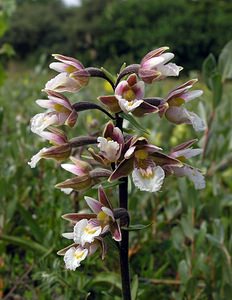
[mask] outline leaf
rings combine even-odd
[[[211,78],[212,74],[214,74],[217,70],[217,63],[215,58],[213,54],[211,52],[206,59],[204,61],[202,67],[202,71],[203,79],[209,89],[212,90],[212,85]]]
[[[189,269],[186,261],[184,260],[183,260],[179,263],[178,267],[178,271],[180,278],[183,283],[186,283],[188,280],[189,276],[189,272],[188,268]]]
[[[93,280],[91,285],[93,286],[94,284],[103,283],[107,283],[113,286],[121,291],[121,283],[120,276],[118,274],[111,272],[102,272],[102,273],[97,275]]]
[[[32,250],[38,252],[46,254],[49,250],[43,246],[38,243],[33,241],[29,239],[26,239],[18,237],[5,235],[1,235],[0,239],[11,244],[15,244],[23,248]]]
[[[213,98],[213,105],[215,109],[221,101],[223,89],[222,82],[221,74],[217,73],[216,73],[212,75],[211,80],[212,84]]]
[[[111,183],[107,181],[103,181],[105,182],[102,182],[93,186],[92,189],[97,189],[101,186],[105,189],[111,188],[119,185],[120,183],[121,182],[117,181]]]
[[[101,67],[101,70],[105,75],[108,79],[114,83],[115,83],[115,79],[113,75],[107,70],[105,68]]]
[[[131,225],[127,227],[122,227],[123,230],[132,231],[137,231],[145,229],[151,226],[153,224],[151,223],[146,225],[140,224]]]
[[[131,286],[131,296],[132,300],[136,300],[137,299],[138,285],[139,281],[138,283],[138,275],[135,275],[133,278]]]
[[[29,226],[30,230],[30,232],[33,236],[38,242],[42,242],[44,238],[44,234],[38,224],[32,217],[30,213],[20,204],[18,204],[18,208],[21,215],[26,224]]]
[[[219,56],[218,65],[219,70],[222,76],[222,82],[223,82],[227,79],[232,79],[232,40],[228,42],[222,50]]]
[[[122,113],[120,113],[121,117],[124,119],[125,119],[131,123],[131,125],[132,125],[136,128],[143,132],[144,133],[149,134],[149,132],[141,126],[133,116],[128,114]]]

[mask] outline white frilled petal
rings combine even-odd
[[[94,238],[100,235],[102,230],[101,226],[94,226],[93,224],[89,223],[87,219],[83,219],[76,223],[76,224],[74,227],[74,241],[75,243],[79,243],[82,247],[83,246],[86,244],[84,243],[92,243],[94,240]]]
[[[67,269],[75,271],[77,267],[81,266],[80,265],[80,262],[84,260],[87,256],[88,254],[88,250],[80,247],[74,248],[76,247],[72,247],[65,253],[64,258],[65,265]]]
[[[81,87],[81,86],[78,81],[75,80],[71,78],[67,75],[68,74],[64,72],[57,75],[57,76],[47,82],[44,89],[51,90],[62,93],[63,92],[67,91],[68,92],[77,92]]]
[[[187,110],[183,107],[172,106],[166,111],[165,115],[169,121],[174,123],[177,124],[192,124],[193,128],[197,131],[201,131],[205,130],[206,126],[204,122],[199,116],[194,113]]]
[[[137,99],[130,101],[128,101],[119,96],[117,96],[118,101],[119,105],[123,112],[128,113],[133,111],[143,103],[143,100],[137,100]]]
[[[42,156],[43,153],[46,152],[47,148],[42,148],[39,152],[32,157],[30,162],[28,162],[28,166],[29,164],[31,168],[35,168],[38,162],[41,160]]]
[[[46,113],[39,113],[41,114],[36,114],[31,120],[31,131],[35,133],[40,135],[43,130],[50,126],[58,123],[58,118],[56,114]]]
[[[168,76],[179,76],[179,73],[183,68],[173,63],[169,63],[165,65],[161,64],[155,68],[157,68],[157,72],[158,70],[162,75],[163,76],[167,77]]]
[[[196,114],[193,112],[189,112],[188,110],[189,120],[190,120],[195,131],[204,131],[206,128],[206,126],[203,120]]]
[[[183,176],[187,176],[193,183],[195,187],[195,189],[204,189],[205,187],[205,179],[201,172],[194,168],[192,168],[188,166],[185,166],[181,168],[173,168],[175,175],[178,176],[182,177]]]
[[[165,174],[164,170],[159,166],[157,166],[152,168],[152,172],[153,174],[148,177],[142,175],[140,169],[135,168],[132,174],[133,181],[136,187],[137,186],[141,191],[155,192],[159,190],[160,190],[164,180]]]
[[[107,138],[102,137],[98,137],[97,139],[98,145],[97,145],[100,150],[105,158],[112,162],[114,162],[117,160],[117,156],[120,146],[116,141],[110,140],[105,139]]]

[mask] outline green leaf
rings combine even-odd
[[[30,228],[30,232],[33,236],[38,242],[42,242],[44,238],[44,234],[36,221],[37,220],[34,220],[29,212],[20,204],[18,204],[18,209],[22,217],[25,222],[29,227]]]
[[[184,260],[183,260],[179,263],[178,267],[178,271],[180,278],[183,283],[186,283],[188,281],[189,275],[189,269],[186,261]]]
[[[217,73],[216,73],[214,74],[213,74],[211,79],[212,83],[213,99],[213,105],[215,109],[219,104],[221,101],[223,90],[221,74]]]
[[[135,275],[133,278],[131,286],[131,294],[132,300],[136,300],[137,298],[138,286],[139,282],[138,279],[138,275]]]
[[[105,182],[102,182],[93,186],[92,189],[97,189],[101,186],[105,189],[111,188],[119,185],[120,183],[121,182],[117,181],[111,183],[107,181],[103,181]]]
[[[125,119],[131,123],[131,125],[132,125],[136,128],[143,132],[144,133],[149,134],[149,131],[148,131],[142,127],[132,115],[123,113],[120,113],[120,116],[124,119]]]
[[[212,90],[212,85],[211,78],[213,74],[217,71],[217,63],[215,58],[213,54],[212,53],[208,55],[208,56],[204,61],[202,67],[202,71],[203,79],[209,89]]]
[[[26,249],[26,250],[29,249],[38,252],[46,254],[49,250],[43,246],[38,243],[33,241],[29,239],[26,239],[18,237],[5,235],[4,234],[0,236],[0,238],[1,240],[6,242],[10,244],[14,244]]]
[[[109,71],[102,67],[101,66],[101,71],[104,73],[106,77],[114,83],[115,83],[115,78]]]
[[[126,62],[124,62],[121,67],[119,73],[120,74],[123,70],[124,68],[125,70],[126,64],[127,66]]]
[[[232,79],[232,40],[228,42],[222,50],[219,56],[219,60],[218,63],[219,70],[222,76],[222,82],[223,82],[227,79]]]
[[[111,272],[103,272],[95,276],[95,277],[91,283],[92,287],[93,286],[96,284],[103,283],[107,283],[121,291],[121,280],[119,275],[115,273]]]
[[[123,230],[132,231],[137,231],[145,229],[151,226],[153,224],[151,223],[146,225],[140,224],[131,225],[127,227],[122,227]]]

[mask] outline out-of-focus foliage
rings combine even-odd
[[[15,9],[15,1],[13,0],[6,1],[0,0],[0,38],[4,35],[8,28],[9,24],[9,17],[11,16]],[[12,47],[9,43],[2,43],[4,44],[0,44],[0,86],[2,85],[6,77],[6,75],[4,69],[3,60],[6,56],[9,57],[13,55],[14,55],[14,51]]]
[[[231,98],[232,86],[229,80],[220,81],[221,88],[220,98],[215,102],[214,98],[218,91],[212,79],[216,75],[226,79],[222,74],[230,74],[227,69],[230,59],[231,41],[223,50],[218,61],[217,56],[210,55],[203,64],[203,78],[197,86],[205,91],[200,103],[194,110],[199,112],[209,125],[204,137],[198,134],[199,146],[206,148],[202,160],[194,159],[193,164],[204,170],[206,174],[207,186],[204,191],[195,191],[191,183],[184,178],[180,179],[167,178],[161,192],[154,194],[140,192],[130,184],[129,189],[129,201],[131,216],[131,224],[151,225],[144,229],[130,232],[130,260],[133,277],[132,287],[134,299],[187,300],[230,300],[232,292],[232,264],[231,260],[232,246],[232,185],[231,181],[232,171],[231,164],[232,134],[231,123],[232,115]],[[53,187],[56,183],[67,178],[67,174],[52,161],[41,161],[36,169],[30,169],[26,161],[45,144],[30,133],[29,117],[40,111],[34,103],[35,99],[42,97],[40,90],[51,76],[43,70],[44,56],[34,70],[11,69],[7,80],[0,91],[0,196],[0,286],[6,299],[57,299],[120,300],[120,286],[118,253],[113,244],[109,246],[108,254],[104,262],[94,256],[87,259],[83,265],[75,272],[65,270],[62,259],[56,256],[56,251],[66,246],[65,240],[61,238],[61,233],[69,230],[69,225],[59,217],[65,213],[85,208],[82,193],[68,196]],[[188,125],[173,126],[154,115],[142,119],[143,127],[151,129],[151,141],[166,150],[197,135]],[[80,113],[76,127],[72,131],[72,135],[81,135],[87,130],[89,134],[101,131],[106,118],[99,112],[94,111],[90,113]],[[73,95],[72,101],[85,100],[95,100],[99,94],[111,93],[101,80],[92,79],[88,90],[83,89],[78,95]],[[152,95],[165,96],[170,89],[185,81],[186,77],[179,80],[165,80],[154,84],[146,91]],[[117,200],[117,189],[107,189],[107,194],[113,202]],[[92,189],[86,192],[90,196],[96,197],[96,190]]]
[[[42,1],[20,0],[15,13],[11,21],[11,26],[5,39],[13,45],[20,58],[30,57],[36,59],[38,53],[63,53],[67,55],[77,56],[87,64],[94,62],[100,65],[107,61],[113,67],[123,60],[128,62],[137,61],[153,47],[168,45],[177,56],[177,63],[184,65],[187,70],[198,69],[207,55],[212,52],[218,55],[220,50],[226,42],[232,38],[232,2],[224,0],[206,0],[202,1],[184,0],[142,0],[83,0],[81,7],[65,7],[60,0]]]

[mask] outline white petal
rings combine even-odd
[[[39,152],[32,157],[30,162],[28,162],[28,166],[29,164],[31,168],[35,168],[37,164],[41,159],[42,158],[42,154],[48,149],[46,148],[42,148]]]
[[[144,191],[155,192],[159,190],[160,190],[164,180],[165,174],[164,170],[159,166],[157,166],[152,168],[153,174],[153,176],[149,177],[142,176],[142,175],[139,169],[136,168],[132,173],[133,183],[134,181],[135,186],[137,186],[140,190]]]
[[[193,90],[195,91],[191,91],[184,94],[182,96],[185,101],[188,102],[196,98],[201,96],[203,93],[203,91],[201,90]]]
[[[84,229],[88,224],[88,220],[87,219],[83,219],[81,220],[75,224],[74,229],[74,242],[80,244],[81,242],[81,237],[83,233]]]
[[[127,101],[127,100],[122,98],[119,96],[117,96],[119,105],[122,110],[126,113],[134,111],[135,109],[141,105],[142,102],[143,104],[143,100],[138,100],[136,99],[132,101]]]
[[[173,157],[178,157],[182,156],[186,158],[187,159],[198,155],[202,153],[203,150],[199,148],[198,149],[194,149],[188,148],[189,149],[185,149],[177,151],[173,153],[172,154]]]
[[[57,124],[58,120],[56,113],[39,113],[41,114],[36,114],[31,120],[31,131],[35,133],[40,135],[41,132],[45,129],[51,125]]]
[[[60,190],[66,194],[68,195],[74,190],[71,188],[61,188]]]
[[[83,247],[85,244],[86,243],[91,243],[93,242],[95,237],[97,237],[101,234],[102,230],[101,226],[93,226],[92,224],[88,223],[88,224],[84,229],[81,236],[81,243],[80,243]]]
[[[183,68],[173,63],[169,63],[165,65],[161,64],[162,65],[157,66],[157,69],[160,73],[161,71],[162,76],[179,76],[179,73]]]
[[[137,146],[133,146],[129,148],[126,152],[124,156],[127,160],[128,159],[134,154],[136,147]]]
[[[195,189],[204,189],[205,187],[205,179],[201,172],[194,168],[192,168],[188,166],[185,166],[181,168],[177,168],[173,167],[173,170],[176,176],[181,176],[179,177],[186,176],[194,183]]]
[[[154,57],[147,60],[142,64],[142,68],[149,69],[151,69],[164,62],[164,58],[161,56],[156,56],[158,57]]]
[[[65,71],[67,65],[63,63],[59,62],[54,62],[50,64],[49,67],[50,68],[60,73],[62,72],[66,72]]]
[[[61,93],[66,91],[70,92],[74,92],[78,91],[81,87],[80,83],[78,81],[71,78],[67,75],[68,74],[64,72],[59,74],[58,75],[46,83],[45,88],[45,89],[52,90],[57,92],[61,92]]]
[[[167,52],[168,53],[164,53],[160,56],[164,59],[163,60],[162,64],[164,64],[168,62],[169,61],[174,58],[175,55],[173,53]]]
[[[98,137],[97,141],[98,141],[99,144],[97,145],[100,150],[105,158],[112,162],[116,161],[117,160],[117,156],[120,146],[117,142],[112,140],[108,141],[106,138],[102,137]]]
[[[61,235],[65,238],[70,239],[74,239],[74,232],[67,232],[69,233],[64,233]]]
[[[189,112],[188,110],[189,118],[190,122],[191,121],[193,128],[197,131],[204,131],[206,128],[206,126],[204,122],[198,115],[193,112]]]
[[[80,266],[80,262],[84,260],[87,256],[88,254],[88,250],[80,247],[76,248],[75,247],[71,247],[65,254],[64,256],[64,260],[66,268],[75,271],[76,269],[76,268]]]

